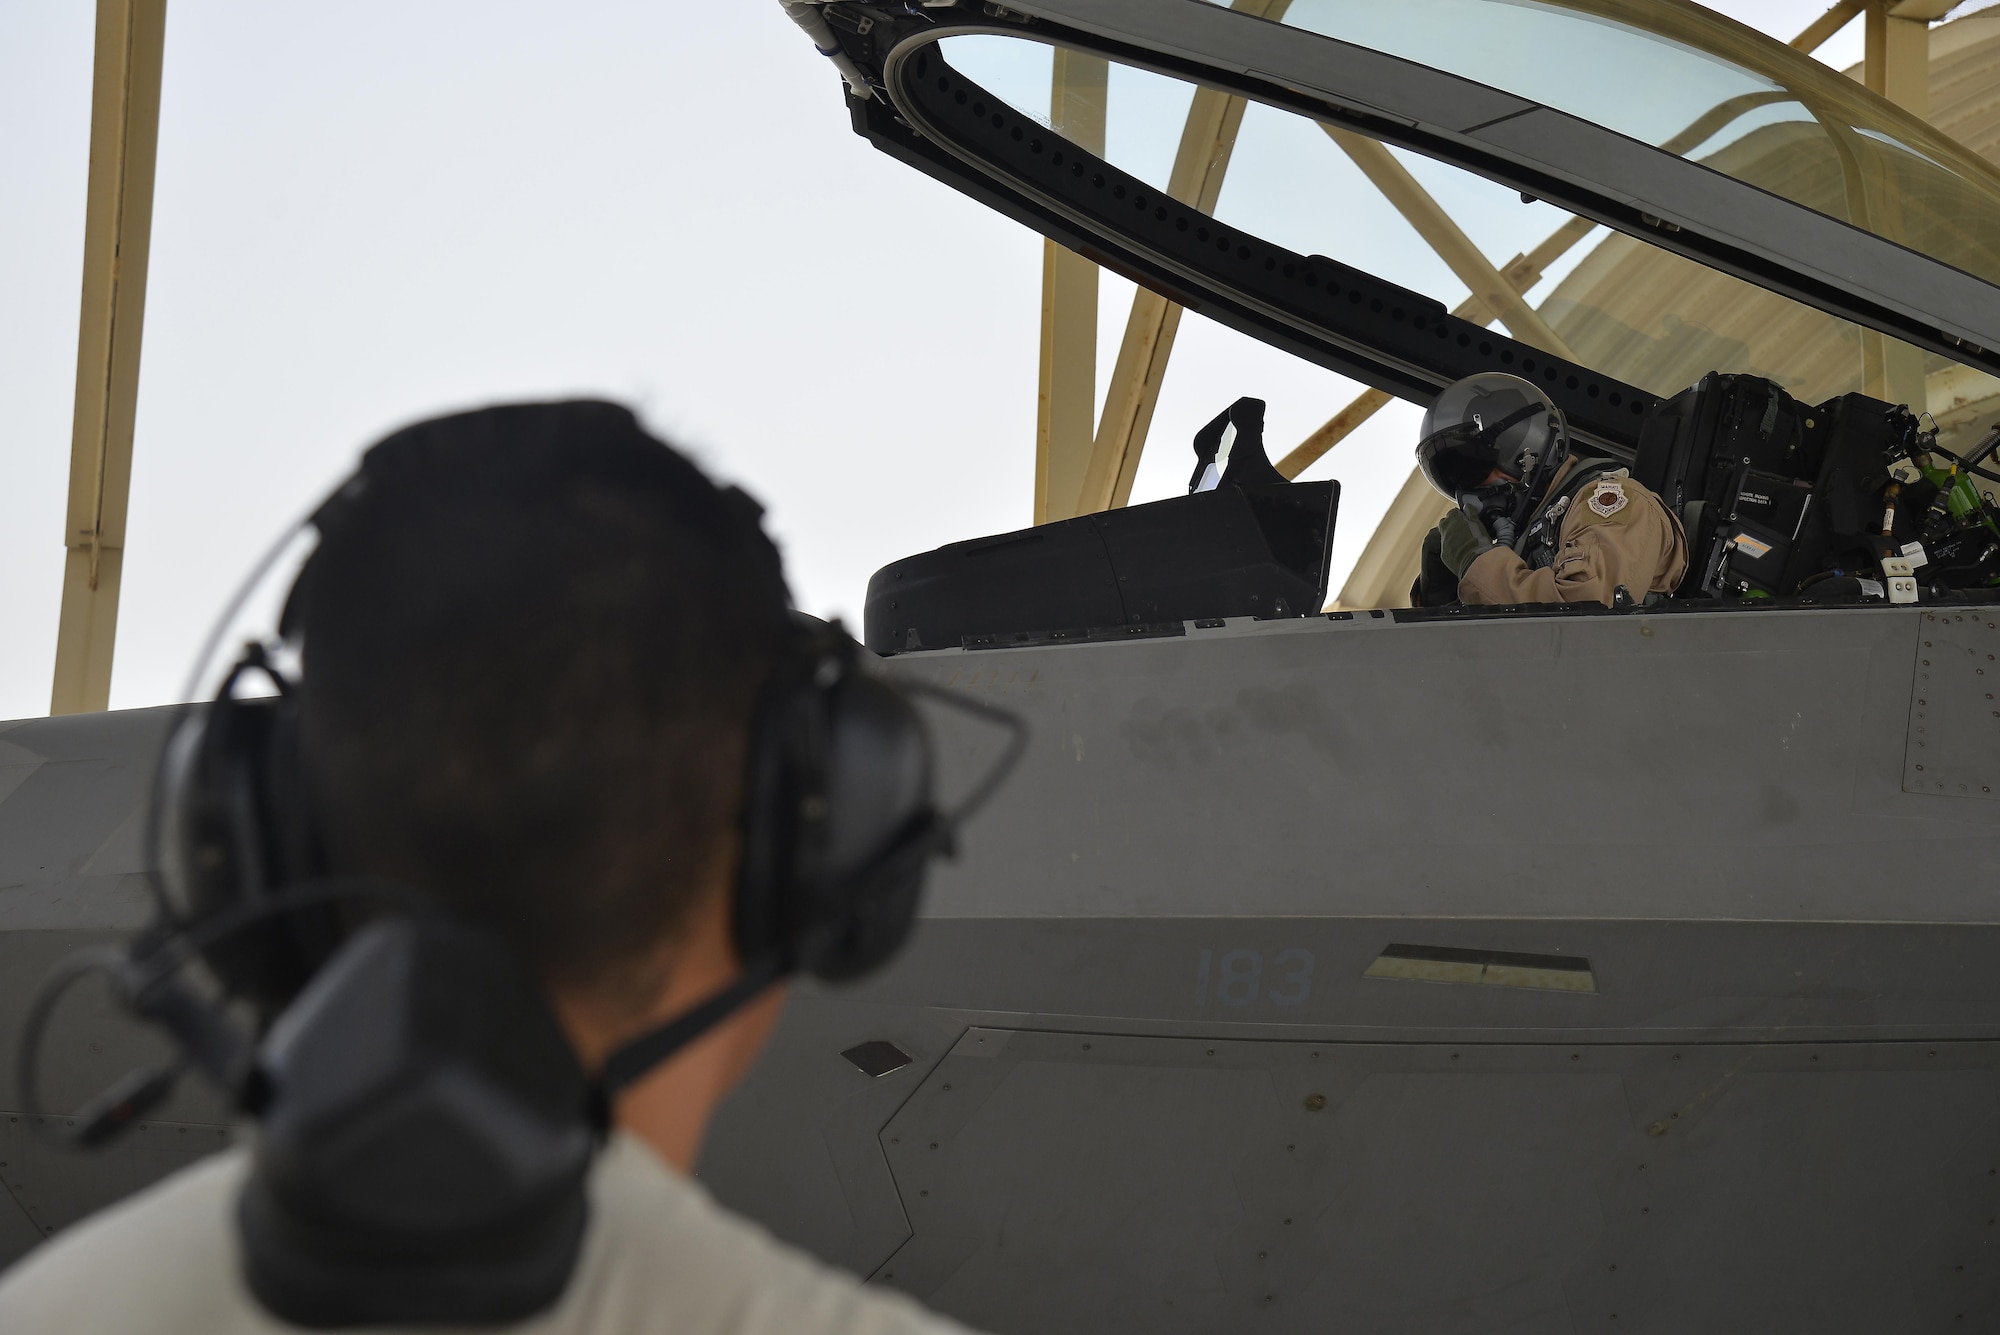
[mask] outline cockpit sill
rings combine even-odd
[[[1807,594],[1787,597],[1667,599],[1612,608],[1596,602],[1340,610],[1297,616],[1252,616],[1161,621],[1135,624],[963,636],[960,645],[913,645],[880,654],[882,658],[1098,644],[1177,638],[1207,638],[1220,632],[1227,636],[1289,630],[1308,630],[1321,623],[1381,626],[1587,618],[1651,618],[1660,616],[1794,614],[1809,612],[1837,614],[1928,611],[1975,606],[2000,607],[2000,589],[1955,590],[1940,598],[1927,592],[1917,604],[1892,604],[1880,597],[1830,598]]]

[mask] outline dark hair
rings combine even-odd
[[[706,888],[733,868],[748,728],[758,691],[782,646],[788,612],[779,561],[747,496],[716,487],[688,460],[642,430],[626,408],[590,401],[502,406],[416,423],[370,449],[356,480],[320,514],[321,542],[302,579],[293,615],[304,639],[303,742],[309,779],[333,867],[414,882],[452,910],[495,926],[555,984],[616,987],[646,963]]]

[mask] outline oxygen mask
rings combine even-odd
[[[1461,508],[1482,523],[1495,540],[1505,545],[1512,545],[1516,534],[1515,512],[1519,506],[1522,490],[1521,481],[1503,476],[1501,480],[1466,489],[1458,494],[1456,499]]]

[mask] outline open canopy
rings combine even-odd
[[[1940,412],[2000,393],[2000,290],[2000,178],[1983,160],[1847,79],[1770,39],[1703,10],[1630,1],[1423,0],[1391,7],[1322,0],[1027,0],[1010,6],[897,11],[831,5],[832,29],[878,95],[854,104],[858,128],[881,146],[1180,303],[1400,396],[1426,402],[1437,386],[1480,369],[1534,375],[1588,439],[1628,447],[1647,405],[1712,369],[1759,371],[1810,399],[1855,389]],[[1537,311],[1496,292],[1483,311],[1448,312],[1441,298],[1394,281],[1326,223],[1330,202],[1313,196],[1330,137],[1366,168],[1401,171],[1383,144],[1418,151],[1511,201],[1515,191],[1566,209],[1573,220],[1525,259],[1546,260],[1600,225],[1610,228]],[[1104,60],[1110,71],[1110,127],[1081,134],[1050,111],[1051,56]]]

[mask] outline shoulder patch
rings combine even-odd
[[[1583,492],[1588,508],[1600,517],[1608,519],[1627,507],[1631,500],[1624,491],[1624,478],[1605,476],[1591,483]]]

